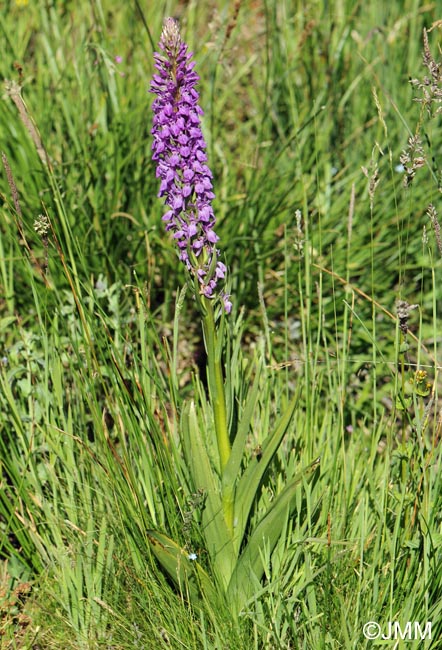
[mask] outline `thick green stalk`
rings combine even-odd
[[[221,474],[223,473],[231,454],[231,446],[229,437],[223,375],[221,360],[221,347],[215,325],[213,309],[211,302],[205,298],[202,321],[205,345],[207,356],[208,380],[210,399],[213,411],[216,436],[220,462]],[[233,535],[233,505],[234,485],[223,485],[223,506],[225,519],[230,531]]]
[[[210,396],[213,410],[221,470],[223,471],[230,457],[231,449],[228,431],[226,407],[224,388],[224,381],[221,362],[221,352],[215,327],[213,308],[209,300],[205,300],[203,320],[203,327],[204,339],[208,362],[208,380]]]

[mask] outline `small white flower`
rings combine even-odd
[[[188,555],[188,559],[192,561],[195,561],[197,558],[197,554],[195,553],[191,553]]]

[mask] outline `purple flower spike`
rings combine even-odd
[[[219,259],[219,251],[215,245],[219,238],[214,231],[215,219],[211,202],[215,196],[212,190],[212,173],[207,165],[206,144],[202,133],[200,116],[204,113],[198,104],[199,94],[195,87],[199,79],[194,70],[195,64],[186,44],[182,41],[177,23],[171,18],[166,18],[158,48],[163,52],[154,54],[156,73],[153,77],[150,89],[157,96],[153,103],[152,158],[157,164],[156,176],[160,179],[159,197],[163,196],[168,209],[163,220],[177,243],[180,258],[199,283],[201,295],[211,298],[215,298],[218,281],[225,277],[226,267]],[[233,306],[227,294],[221,290],[219,295],[228,314]]]

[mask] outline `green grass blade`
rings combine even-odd
[[[273,433],[265,439],[262,445],[262,455],[251,459],[245,471],[238,481],[237,486],[235,500],[235,517],[236,523],[235,536],[235,540],[236,547],[240,545],[242,541],[253,504],[258,495],[259,487],[264,475],[276,453],[286,432],[291,422],[297,404],[299,399],[299,394],[296,394],[277,424]]]
[[[236,603],[239,612],[252,595],[256,585],[256,581],[261,579],[265,569],[262,559],[262,553],[265,545],[270,553],[277,542],[294,506],[298,487],[301,481],[311,478],[319,465],[319,458],[295,475],[273,502],[262,519],[254,528],[241,555],[238,560],[229,585],[228,594],[228,601]]]

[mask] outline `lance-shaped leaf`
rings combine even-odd
[[[184,452],[195,491],[202,490],[205,496],[205,501],[201,517],[201,529],[212,564],[218,580],[226,591],[235,564],[235,556],[232,539],[225,519],[223,499],[221,491],[221,483],[208,455],[207,446],[199,426],[194,403],[192,402],[184,407],[181,427]]]
[[[261,580],[264,572],[264,568],[262,560],[262,553],[265,547],[271,553],[281,535],[287,516],[291,515],[295,506],[297,485],[304,479],[311,477],[319,465],[319,458],[292,477],[286,486],[270,506],[264,516],[253,530],[241,555],[238,560],[227,591],[227,598],[229,602],[234,603],[238,613],[253,595],[256,586],[256,582]]]
[[[242,414],[236,433],[232,448],[230,457],[223,474],[223,486],[231,486],[235,484],[239,475],[244,456],[244,451],[253,415],[256,410],[259,393],[259,388],[260,372],[258,368],[251,390],[247,396],[247,401],[246,406]]]
[[[277,451],[287,430],[292,418],[299,396],[296,394],[289,405],[287,409],[280,419],[273,433],[266,438],[262,445],[262,453],[259,458],[255,457],[250,460],[249,464],[240,478],[237,485],[235,503],[235,548],[239,548],[242,542],[246,527],[253,503],[257,497],[259,488],[265,472]]]
[[[189,559],[189,554],[167,536],[155,530],[148,530],[147,534],[151,549],[154,555],[164,570],[176,585],[182,594],[190,597],[191,601],[195,604],[203,597],[212,602],[216,602],[217,592],[211,580],[199,563],[194,560]]]

